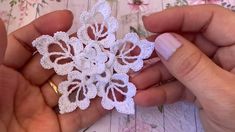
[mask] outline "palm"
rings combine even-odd
[[[34,50],[31,45],[33,40],[43,34],[52,34],[57,31],[65,31],[69,29],[72,23],[72,14],[67,11],[57,11],[41,17],[23,28],[12,33],[8,37],[8,44],[6,44],[6,34],[2,23],[0,20],[0,94],[0,130],[4,132],[21,132],[28,131],[51,132],[57,132],[61,131],[68,132],[76,132],[79,130],[92,124],[107,112],[101,107],[100,100],[97,98],[92,100],[89,108],[85,111],[80,110],[78,109],[70,113],[62,115],[57,113],[54,109],[57,103],[59,97],[48,84],[48,80],[55,77],[58,85],[59,79],[63,78],[58,76],[52,71],[43,69],[39,63],[41,58],[38,54],[32,55]],[[51,19],[55,20],[55,22],[51,24]]]
[[[5,122],[3,122],[5,130],[10,129],[7,131],[31,131],[56,132],[60,130],[60,123],[58,118],[55,112],[45,102],[42,94],[39,87],[34,85],[30,84],[30,82],[24,78],[21,74],[7,67],[1,66],[0,72],[1,70],[0,78],[2,78],[1,84],[8,87],[2,87],[1,91],[0,95],[3,99],[0,100],[3,105],[1,114],[3,114]]]
[[[234,113],[235,109],[232,107],[229,109],[225,109],[229,106],[233,106],[234,102],[234,97],[232,94],[225,95],[226,91],[225,89],[218,93],[218,91],[214,90],[215,91],[210,91],[210,95],[207,96],[209,97],[211,95],[215,95],[219,97],[223,97],[224,101],[213,100],[207,101],[206,100],[198,101],[201,108],[201,104],[204,103],[203,105],[207,104],[205,108],[200,109],[200,113],[202,121],[203,122],[206,129],[206,130],[221,131],[229,131],[233,130],[234,123],[235,123],[232,119],[234,119],[235,117],[232,113]],[[235,45],[231,43],[232,44],[228,44],[228,46],[220,46],[222,47],[216,49],[213,53],[206,52],[206,54],[210,56],[213,61],[223,69],[227,71],[228,71],[227,75],[231,77],[231,80],[228,79],[227,82],[228,85],[234,86],[233,79],[234,81],[235,67],[235,62],[233,58],[235,57],[235,49],[234,47]],[[216,127],[214,127],[218,125],[223,126],[222,128]],[[235,87],[229,87],[232,89]],[[230,93],[232,92],[227,92]],[[209,108],[211,109],[206,109]],[[220,114],[217,113],[219,112]]]

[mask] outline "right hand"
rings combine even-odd
[[[140,105],[149,106],[175,102],[183,98],[193,100],[195,99],[200,108],[200,114],[204,127],[207,132],[235,132],[235,48],[235,13],[217,6],[205,5],[201,6],[183,7],[172,8],[143,18],[144,25],[148,31],[159,34],[156,40],[156,50],[162,62],[146,69],[132,79],[139,89],[134,101]],[[165,84],[160,86],[154,86],[156,83],[175,77],[177,80]]]

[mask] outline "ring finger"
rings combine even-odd
[[[64,76],[53,75],[49,81],[47,81],[43,86],[42,84],[41,90],[45,100],[48,105],[49,106],[53,108],[53,107],[57,106],[60,95],[60,93],[58,91],[58,86],[62,81],[66,80],[66,77]]]

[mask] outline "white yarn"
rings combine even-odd
[[[68,34],[64,32],[58,32],[54,34],[54,36],[43,35],[35,40],[33,41],[33,45],[42,56],[40,64],[46,69],[51,69],[53,68],[58,75],[67,75],[67,81],[61,82],[59,85],[59,91],[62,95],[59,100],[60,113],[66,113],[74,111],[77,108],[84,110],[89,107],[91,99],[95,98],[98,94],[102,99],[101,103],[104,108],[109,110],[116,108],[119,112],[127,114],[134,114],[135,111],[133,97],[136,93],[136,88],[134,84],[129,81],[129,77],[127,73],[131,70],[138,72],[143,66],[143,60],[148,58],[152,54],[154,47],[153,43],[146,40],[140,40],[137,34],[131,33],[126,34],[124,38],[120,40],[116,40],[115,33],[118,28],[118,24],[117,19],[111,16],[111,9],[108,3],[104,0],[99,0],[89,12],[82,13],[80,18],[82,25],[78,30],[77,34],[78,38],[74,36],[70,38]],[[97,15],[103,17],[102,21],[98,22]],[[89,28],[92,32],[93,36],[92,39],[88,33]],[[138,54],[133,55],[133,50],[139,49]],[[116,96],[118,94],[123,96],[121,98]]]

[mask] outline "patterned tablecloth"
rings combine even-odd
[[[111,112],[89,128],[82,131],[93,132],[203,132],[198,116],[197,108],[193,104],[182,102],[178,103],[164,106],[162,110],[159,110],[157,106],[149,108],[142,108],[137,106],[135,115],[131,116],[120,114],[116,112]],[[71,33],[76,32],[76,30],[79,26],[79,15],[82,11],[90,9],[92,5],[97,1],[95,0],[0,0],[0,18],[4,21],[7,28],[8,33],[9,33],[29,23],[29,22],[42,15],[55,10],[68,9],[72,11],[75,17],[74,22],[72,28],[68,31]],[[122,37],[122,35],[131,31],[137,31],[141,36],[146,36],[149,34],[144,29],[141,22],[141,15],[161,11],[161,10],[175,6],[184,6],[198,4],[206,4],[211,3],[220,5],[235,11],[235,0],[145,0],[147,4],[139,6],[127,4],[134,0],[108,0],[112,7],[112,11],[113,15],[117,17],[120,25],[119,30],[117,34],[118,37]]]

